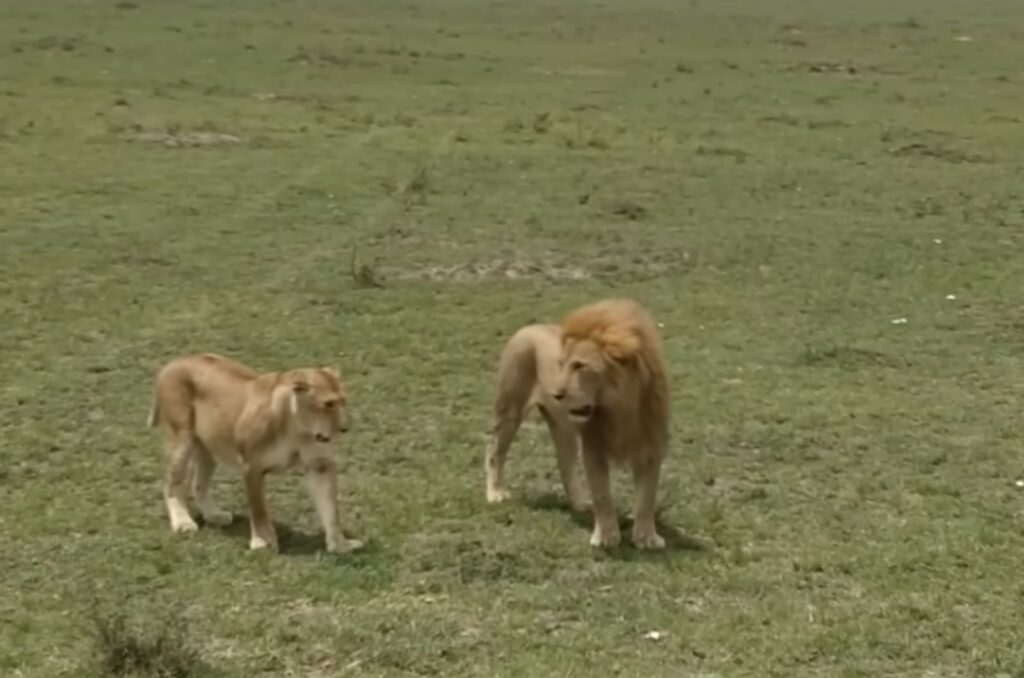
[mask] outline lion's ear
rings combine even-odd
[[[601,342],[604,354],[613,360],[621,362],[627,361],[636,355],[641,350],[641,343],[639,338],[634,333],[615,329],[608,329],[602,338]]]
[[[334,366],[325,366],[320,369],[324,372],[332,376],[336,379],[340,379],[340,369]]]

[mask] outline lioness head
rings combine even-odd
[[[301,436],[311,438],[320,443],[329,443],[340,433],[345,433],[348,429],[348,420],[345,394],[337,372],[330,368],[309,368],[295,370],[286,374],[286,381],[291,389],[291,423],[293,430]]]
[[[563,342],[553,396],[562,404],[572,421],[579,424],[587,422],[593,415],[599,403],[601,387],[604,382],[607,367],[604,354],[594,341],[587,339],[580,340],[568,339]]]

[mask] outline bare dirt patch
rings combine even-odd
[[[242,138],[234,135],[221,132],[207,131],[168,131],[164,132],[134,132],[124,136],[127,141],[165,146],[171,148],[189,148],[225,145],[234,145],[242,143]]]
[[[592,273],[583,267],[542,262],[497,259],[489,261],[460,263],[452,265],[437,265],[405,270],[388,276],[400,279],[416,279],[440,282],[453,282],[460,283],[477,282],[488,279],[505,279],[510,280],[523,279],[574,280],[584,280],[592,277]]]

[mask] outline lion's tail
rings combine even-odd
[[[151,428],[155,427],[158,421],[159,415],[159,403],[155,398],[154,401],[149,412],[147,420],[147,427]]]

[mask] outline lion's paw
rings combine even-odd
[[[172,529],[175,533],[182,534],[188,534],[197,532],[199,528],[196,522],[191,517],[187,517],[179,520],[172,525]]]
[[[329,544],[327,547],[327,552],[341,554],[346,553],[362,549],[365,544],[361,540],[351,539],[347,539],[334,544]]]
[[[278,551],[278,545],[275,539],[267,540],[258,536],[253,536],[250,540],[250,545],[249,543],[250,550],[263,550]]]
[[[619,530],[611,531],[603,531],[599,529],[595,529],[590,538],[590,546],[595,547],[609,549],[617,547],[622,539]]]
[[[571,509],[575,512],[580,513],[591,513],[593,510],[593,506],[589,498],[579,499],[575,499],[571,498],[569,501]]]
[[[653,528],[649,530],[634,530],[632,534],[632,541],[634,546],[639,549],[650,550],[660,550],[665,548],[666,542]]]

